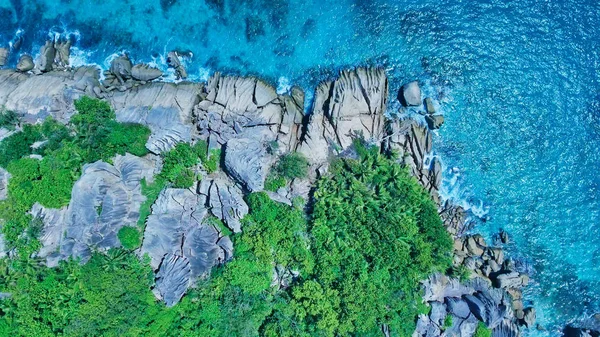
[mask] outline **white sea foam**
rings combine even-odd
[[[277,94],[278,94],[282,95],[290,92],[291,88],[290,80],[286,77],[282,77],[279,77],[278,81],[277,90]]]

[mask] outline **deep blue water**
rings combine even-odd
[[[449,192],[475,205],[478,211],[486,211],[488,220],[479,224],[476,230],[489,236],[500,228],[506,229],[515,239],[510,253],[532,269],[534,284],[527,292],[527,298],[538,308],[538,320],[548,331],[540,335],[556,335],[562,324],[600,310],[600,6],[597,1],[555,0],[482,1],[464,0],[361,1],[295,0],[217,0],[197,1],[169,0],[117,0],[93,1],[60,0],[46,1],[0,0],[0,43],[8,43],[19,29],[23,37],[22,51],[37,51],[44,38],[53,33],[70,35],[77,40],[77,62],[94,62],[104,66],[111,54],[125,49],[137,60],[158,61],[167,50],[192,51],[193,57],[189,62],[189,72],[198,80],[215,70],[241,74],[256,74],[282,86],[286,83],[299,84],[309,90],[320,80],[336,73],[336,69],[363,64],[385,66],[391,77],[393,90],[409,79],[421,79],[429,92],[440,101],[447,120],[434,146],[448,169],[454,171],[455,183],[446,182]]]

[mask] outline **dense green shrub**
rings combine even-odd
[[[451,241],[438,216],[436,207],[429,196],[408,172],[380,154],[376,148],[368,149],[356,143],[359,160],[345,159],[334,162],[331,167],[331,174],[319,181],[314,197],[314,207],[310,231],[316,264],[313,281],[297,286],[292,292],[292,306],[297,309],[295,316],[297,320],[306,322],[307,330],[324,336],[373,335],[379,332],[381,323],[387,323],[391,330],[401,335],[410,335],[414,329],[414,324],[419,308],[417,304],[421,302],[419,282],[434,271],[445,271],[450,265]]]
[[[118,238],[123,248],[130,250],[136,249],[140,247],[142,242],[141,235],[140,231],[136,227],[124,226],[119,230],[118,234]]]
[[[26,248],[18,235],[31,224],[31,219],[18,213],[25,213],[37,202],[46,207],[59,208],[68,204],[74,182],[80,177],[83,164],[100,160],[110,161],[116,154],[128,152],[138,155],[146,154],[145,144],[150,134],[150,130],[144,126],[131,124],[121,124],[114,120],[115,115],[108,104],[100,100],[84,97],[74,102],[78,113],[73,116],[69,125],[65,126],[49,118],[39,125],[25,125],[22,131],[14,134],[0,142],[0,166],[6,167],[12,176],[9,182],[8,200],[0,204],[0,218],[3,224],[2,229],[9,247]],[[27,158],[33,153],[44,155],[42,160]],[[34,150],[31,145],[41,141],[45,142],[38,148]]]
[[[264,188],[265,190],[270,191],[276,192],[279,188],[285,187],[287,183],[286,179],[272,172],[270,172],[265,181]]]
[[[279,160],[275,168],[276,172],[281,176],[287,179],[291,179],[302,178],[306,177],[308,170],[309,165],[307,160],[302,154],[295,152],[289,154],[283,155]]]
[[[4,109],[0,107],[0,128],[4,128],[10,130],[14,130],[16,125],[20,122],[19,121],[17,114],[13,111]]]
[[[473,336],[476,337],[491,337],[492,333],[491,329],[488,328],[483,322],[479,322],[477,327]]]

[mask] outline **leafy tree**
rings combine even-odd
[[[141,237],[141,233],[137,228],[129,226],[124,226],[119,230],[118,235],[119,240],[122,246],[126,249],[131,250],[136,249],[140,246],[142,242]]]
[[[477,327],[473,336],[476,337],[491,337],[492,333],[491,329],[488,328],[483,322],[479,322]]]
[[[307,159],[300,153],[294,152],[289,154],[283,155],[279,160],[275,168],[276,172],[282,177],[289,179],[304,178],[307,174],[309,165]]]
[[[391,330],[400,335],[410,335],[414,329],[415,319],[419,311],[420,293],[419,281],[434,271],[445,271],[450,265],[451,241],[439,218],[435,204],[408,172],[383,155],[375,148],[367,148],[356,142],[359,159],[341,159],[331,164],[330,174],[319,181],[314,196],[314,206],[309,234],[313,238],[311,246],[316,260],[315,274],[307,285],[302,284],[292,291],[292,304],[298,308],[297,317],[306,323],[308,329],[324,336],[351,335],[378,335],[382,324],[388,324]]]
[[[16,125],[20,122],[19,121],[17,114],[13,111],[4,109],[5,108],[0,108],[0,128],[5,128],[9,130],[14,130]]]

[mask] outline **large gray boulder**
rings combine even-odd
[[[39,71],[44,72],[48,72],[54,69],[54,62],[56,54],[56,49],[53,42],[48,40],[40,49],[40,54],[39,58],[38,67]]]
[[[303,140],[298,149],[299,152],[305,155],[313,166],[319,166],[326,162],[331,154],[338,154],[352,145],[353,139],[362,138],[375,144],[379,144],[384,136],[384,115],[387,103],[388,81],[384,70],[380,68],[358,68],[354,70],[345,70],[341,72],[339,78],[334,81],[321,83],[316,90],[313,105],[313,110]]]
[[[9,53],[9,49],[5,48],[1,47],[3,48],[0,48],[0,67],[2,67],[6,65],[8,59]]]
[[[201,187],[201,189],[208,189],[209,193],[209,202],[211,213],[221,220],[235,233],[241,232],[241,219],[247,214],[249,210],[243,198],[243,193],[236,185],[231,183],[227,180],[222,178],[218,178],[214,180],[204,180],[202,184],[208,184],[210,187]]]
[[[279,143],[279,148],[290,150],[295,149],[301,131],[303,102],[298,102],[304,99],[298,90],[294,91],[292,96],[278,96],[274,87],[262,81],[252,77],[243,77],[223,76],[217,73],[209,81],[206,89],[207,95],[197,106],[195,110],[195,120],[201,137],[207,139],[210,147],[215,148],[223,146],[230,140],[236,138],[244,138],[251,139],[257,143]]]
[[[157,68],[150,66],[146,64],[135,64],[131,69],[131,77],[136,80],[143,81],[151,81],[161,77],[163,74],[161,70]]]
[[[43,208],[38,203],[32,208],[32,216],[42,218],[44,225],[41,239],[42,247],[39,253],[40,257],[46,258],[48,266],[55,266],[59,261],[70,257],[79,258],[85,262],[91,254],[92,250],[106,251],[111,248],[120,247],[120,243],[117,236],[118,231],[124,226],[136,226],[139,216],[139,209],[141,204],[145,199],[141,192],[141,179],[151,181],[154,170],[154,161],[127,154],[115,157],[112,165],[101,161],[84,166],[82,176],[74,185],[69,206],[60,210]]]
[[[264,187],[264,183],[270,166],[273,160],[262,143],[257,142],[252,139],[244,138],[239,139],[232,139],[228,141],[225,150],[225,160],[224,162],[226,170],[230,175],[245,186],[249,191],[253,192],[262,191]]]
[[[30,55],[26,54],[22,54],[19,59],[16,67],[17,71],[22,72],[27,72],[33,69],[35,65],[33,59]]]
[[[418,81],[412,81],[402,86],[398,94],[398,98],[401,103],[405,106],[418,106],[422,104],[421,95],[421,90]]]
[[[201,194],[197,194],[188,189],[165,189],[152,207],[152,213],[147,220],[141,254],[150,256],[150,264],[157,273],[157,286],[159,296],[169,305],[177,303],[189,286],[193,285],[197,277],[204,276],[210,272],[211,268],[230,259],[233,253],[233,245],[229,238],[221,236],[218,229],[204,221],[208,211],[205,206],[207,198]]]
[[[69,60],[70,56],[71,40],[67,39],[66,41],[56,41],[54,45],[55,49],[55,56],[54,63],[58,68],[63,69],[69,66],[70,62]]]
[[[472,313],[481,321],[485,323],[487,327],[493,328],[497,326],[504,318],[508,311],[506,306],[498,302],[488,293],[483,293],[479,292],[473,295],[465,295],[463,298],[468,305]]]
[[[41,121],[50,116],[61,122],[66,123],[75,112],[73,101],[85,94],[94,95],[92,83],[98,83],[99,73],[98,68],[92,66],[88,67],[81,67],[67,71],[51,71],[38,75],[34,75],[13,70],[0,70],[0,106],[4,106],[8,110],[14,111],[20,115],[23,123],[35,123]],[[76,85],[81,82],[85,85]]]
[[[156,282],[155,293],[158,292],[159,296],[165,303],[167,307],[171,307],[178,303],[185,293],[190,285],[191,271],[189,260],[184,257],[171,254],[166,254],[156,275]]]
[[[195,105],[200,101],[202,88],[202,84],[192,83],[150,83],[122,92],[113,92],[109,100],[116,113],[118,122],[137,123],[147,125],[152,132],[146,146],[152,153],[160,153],[170,149],[180,142],[190,142],[193,134],[192,111]]]

